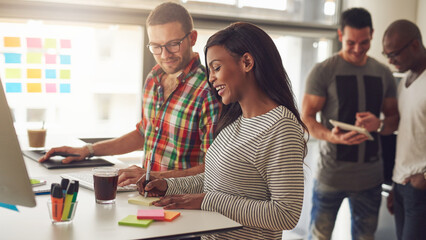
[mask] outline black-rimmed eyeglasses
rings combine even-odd
[[[168,43],[164,45],[152,44],[148,44],[147,46],[152,54],[157,55],[158,55],[162,54],[163,48],[163,47],[170,53],[175,53],[180,51],[180,46],[186,37],[188,37],[191,32],[188,32],[184,37],[179,40],[173,41]]]
[[[410,46],[411,44],[415,39],[413,39],[408,42],[408,43],[398,50],[394,51],[390,53],[385,53],[384,51],[382,52],[383,56],[387,57],[389,59],[394,58],[401,54],[403,50]]]

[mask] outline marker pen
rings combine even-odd
[[[69,215],[70,209],[71,204],[74,193],[74,188],[75,184],[74,183],[70,183],[72,184],[69,184],[65,198],[64,203],[63,211],[62,216],[62,220],[67,220]]]
[[[79,181],[75,180],[77,181],[73,181],[74,185],[74,190],[73,197],[71,203],[72,203],[70,209],[68,217],[68,219],[70,219],[73,212],[73,208],[75,207],[75,203],[77,198],[79,187]]]
[[[150,180],[151,164],[151,160],[148,160],[147,166],[146,177],[145,185],[144,187],[148,184]],[[145,190],[144,197],[146,198],[148,196],[148,192],[146,191]]]
[[[63,178],[61,181],[61,185],[64,197],[65,197],[69,183],[70,182],[69,179]]]
[[[60,185],[58,184],[52,184],[51,198],[52,208],[52,218],[56,221],[61,221],[63,206],[63,193]]]

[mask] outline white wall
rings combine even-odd
[[[383,34],[387,27],[394,21],[400,19],[407,19],[417,24],[422,32],[423,42],[425,42],[426,32],[426,15],[424,14],[426,11],[426,0],[343,0],[343,9],[355,7],[362,7],[368,10],[372,16],[374,32],[373,37],[372,44],[369,55],[386,64],[394,71],[394,67],[387,63],[387,59],[382,56],[382,40]]]

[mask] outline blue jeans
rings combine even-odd
[[[397,233],[398,240],[421,240],[426,238],[426,191],[414,188],[410,183],[405,185],[397,184],[394,185],[394,207],[395,221]]]
[[[341,191],[315,181],[314,183],[313,196],[313,204],[311,212],[311,217],[309,239],[322,240],[326,240],[331,239],[332,233],[337,215],[339,209],[344,198],[348,198],[351,214],[351,232],[353,240],[361,240],[374,239],[374,235],[377,228],[379,210],[381,202],[381,187],[380,185],[373,188],[361,191]]]

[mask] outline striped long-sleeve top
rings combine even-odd
[[[167,179],[168,189],[166,195],[205,192],[206,194],[201,206],[202,210],[218,212],[238,222],[244,226],[242,229],[213,235],[203,236],[203,239],[282,239],[282,230],[291,229],[295,227],[299,219],[302,207],[304,186],[303,166],[304,142],[302,128],[293,114],[282,105],[265,114],[251,118],[246,118],[242,116],[222,130],[206,153],[205,172],[199,175],[182,178]]]

